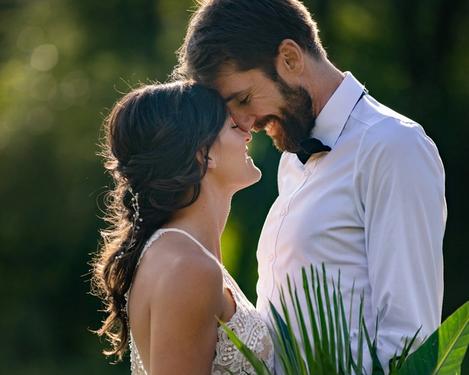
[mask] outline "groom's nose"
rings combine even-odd
[[[231,115],[236,125],[237,125],[243,130],[247,132],[250,132],[255,122],[255,116],[254,116],[247,114],[232,112]]]

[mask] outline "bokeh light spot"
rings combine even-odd
[[[52,44],[42,44],[34,49],[31,56],[31,66],[35,69],[39,71],[48,71],[55,67],[58,62],[59,54],[58,56],[58,51],[56,46]]]

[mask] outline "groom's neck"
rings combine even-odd
[[[308,91],[313,100],[313,105],[314,115],[317,117],[340,84],[346,75],[338,69],[326,58],[324,58],[319,60],[309,56],[305,65],[306,68],[304,74],[305,89]]]

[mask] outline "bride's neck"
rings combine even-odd
[[[200,194],[196,201],[189,206],[178,211],[173,217],[165,226],[168,227],[175,227],[187,231],[196,238],[221,261],[221,252],[220,248],[221,236],[226,225],[227,219],[230,211],[232,195],[225,193],[203,186]]]

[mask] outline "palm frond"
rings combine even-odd
[[[378,335],[378,320],[377,318],[373,340],[370,336],[364,317],[364,293],[360,295],[357,320],[358,332],[356,355],[352,356],[351,326],[353,315],[355,285],[352,286],[348,319],[344,306],[339,270],[337,285],[333,278],[329,289],[326,269],[323,263],[320,273],[314,266],[309,266],[309,272],[303,267],[301,271],[302,290],[287,276],[287,296],[283,288],[279,289],[280,311],[270,301],[271,323],[277,359],[281,366],[285,375],[362,375],[367,373],[364,368],[365,354],[370,354],[372,362],[371,375],[384,375],[385,371],[378,357],[377,339]],[[457,374],[469,344],[469,301],[443,323],[416,352],[410,353],[421,330],[418,330],[412,338],[406,340],[402,349],[390,361],[389,374],[402,375],[414,374],[429,375]],[[252,365],[258,375],[271,375],[264,363],[227,327],[222,324],[229,337]],[[306,302],[304,307],[300,302],[302,296]]]

